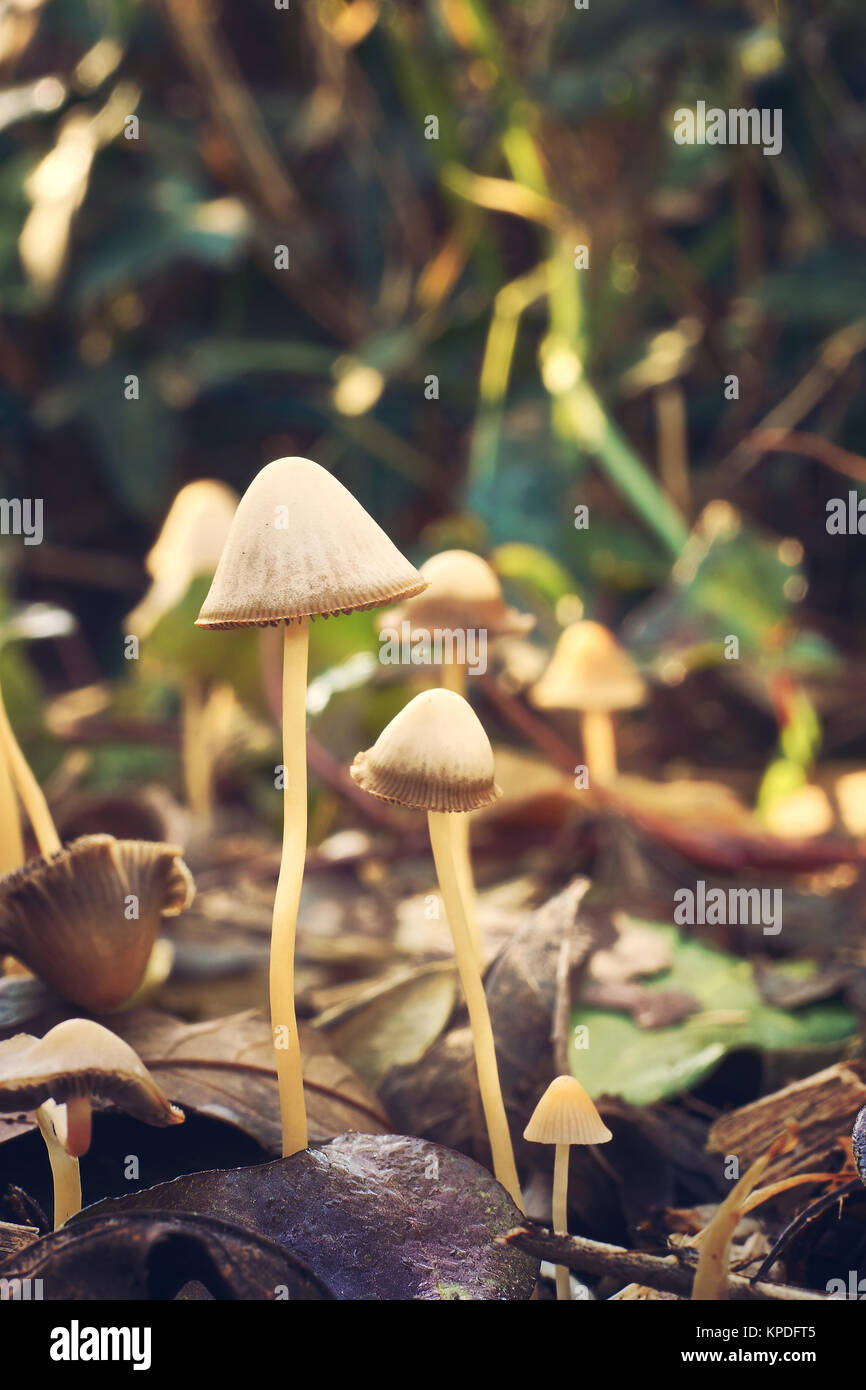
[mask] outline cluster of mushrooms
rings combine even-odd
[[[269,985],[284,1157],[305,1149],[308,1141],[301,1054],[294,999],[295,938],[307,843],[306,703],[309,620],[393,605],[384,620],[409,622],[413,631],[474,626],[493,636],[521,635],[534,621],[506,606],[498,580],[485,561],[464,551],[445,551],[417,571],[345,487],[319,465],[305,458],[281,458],[259,471],[229,519],[230,498],[220,484],[196,484],[220,491],[207,500],[216,524],[202,535],[200,499],[188,496],[173,523],[177,536],[163,536],[148,558],[155,589],[135,614],[139,630],[151,631],[169,590],[176,598],[191,574],[207,568],[214,576],[195,625],[205,629],[282,628],[282,854],[273,910]],[[62,847],[45,802],[0,706],[0,837],[5,877],[0,878],[0,955],[11,956],[88,1012],[107,1012],[126,1003],[143,979],[162,917],[182,910],[192,900],[193,884],[177,848],[96,834]],[[441,686],[415,695],[351,766],[351,777],[370,796],[426,813],[432,854],[471,1027],[479,1086],[495,1175],[521,1210],[524,1206],[499,1078],[495,1044],[484,988],[468,828],[469,813],[497,800],[493,753],[484,729],[465,696],[465,670],[455,663],[442,666]],[[75,1018],[52,1029],[40,1040],[22,1034],[0,1045],[0,1111],[35,1109],[55,1178],[55,1226],[81,1207],[77,1160],[89,1146],[91,1097],[104,1097],[145,1122],[164,1126],[184,1119],[159,1090],[134,1052],[103,1025]],[[565,630],[548,668],[530,694],[539,709],[580,711],[586,759],[593,779],[604,785],[617,775],[612,714],[644,700],[643,681],[605,627],[582,621]],[[565,1233],[568,1150],[571,1143],[598,1144],[611,1138],[588,1094],[572,1077],[558,1077],[542,1097],[524,1134],[531,1141],[555,1145],[554,1225]],[[206,749],[183,741],[188,792],[206,814],[210,808],[212,773]],[[29,817],[43,857],[24,865],[16,791]],[[192,679],[183,685],[184,700],[200,711],[207,689]],[[188,555],[179,577],[161,562],[162,550]],[[557,1270],[557,1296],[570,1298],[569,1272]],[[136,905],[135,929],[127,931],[130,902]]]

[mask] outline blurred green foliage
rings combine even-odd
[[[745,517],[736,561],[701,565],[682,609],[706,643],[735,616],[764,656],[767,633],[785,629],[784,660],[793,662],[797,605],[815,626],[866,599],[861,553],[824,530],[823,499],[854,484],[805,452],[749,452],[748,434],[766,418],[856,451],[865,427],[862,233],[866,218],[863,150],[866,13],[851,0],[825,4],[611,0],[584,10],[526,0],[315,0],[283,10],[264,0],[237,6],[194,0],[35,0],[2,30],[0,105],[0,483],[10,494],[46,497],[46,553],[21,556],[20,592],[69,604],[102,669],[121,669],[119,622],[145,584],[136,567],[179,485],[197,476],[218,476],[240,489],[269,457],[302,452],[336,472],[416,561],[456,533],[496,553],[513,594],[550,610],[567,594],[614,625],[636,606],[643,625],[704,506],[723,497]],[[780,109],[784,140],[776,158],[750,146],[677,145],[673,112],[695,102]],[[794,593],[768,545],[749,548],[750,530],[800,542],[802,585]],[[314,670],[351,656],[354,629],[316,635]],[[589,507],[589,528],[575,527],[576,506]]]

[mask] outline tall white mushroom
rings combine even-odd
[[[307,1146],[307,1131],[299,1041],[294,1008],[294,946],[307,836],[306,745],[306,698],[309,619],[378,607],[413,595],[425,587],[425,581],[343,485],[312,460],[295,457],[273,461],[258,473],[241,499],[211,586],[196,625],[221,629],[282,624],[284,633],[283,704],[284,823],[282,857],[274,907],[270,968],[271,1021],[274,1029],[283,1136],[283,1153],[287,1156]]]

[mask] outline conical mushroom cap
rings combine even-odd
[[[528,1141],[551,1144],[597,1144],[609,1141],[612,1137],[611,1132],[603,1122],[592,1100],[582,1085],[574,1077],[563,1075],[552,1081],[539,1101],[524,1132],[524,1138]]]
[[[531,700],[539,708],[598,712],[628,708],[644,703],[646,687],[631,659],[610,631],[601,624],[587,620],[570,625],[562,632],[547,670],[532,689]]]
[[[57,1024],[40,1039],[27,1034],[18,1034],[0,1044],[0,1113],[34,1109],[50,1098],[60,1105],[78,1097],[96,1097],[108,1101],[138,1120],[161,1127],[183,1122],[183,1112],[169,1103],[134,1050],[108,1029],[90,1020],[72,1019]]]
[[[99,1012],[117,1008],[128,1000],[142,981],[163,916],[176,915],[191,903],[195,886],[177,847],[145,841],[119,841],[108,835],[94,835],[78,838],[51,858],[31,860],[23,868],[0,878],[0,954],[7,953],[19,959],[63,997],[88,1010]]]
[[[491,803],[501,794],[494,780],[493,754],[487,735],[469,703],[456,693],[439,689],[420,693],[386,726],[372,748],[357,755],[350,770],[353,780],[366,791],[379,798],[413,808],[442,812],[466,812]]]
[[[224,483],[210,479],[199,479],[183,487],[175,497],[156,541],[146,558],[146,568],[152,579],[151,587],[124,622],[128,630],[141,636],[147,635],[162,616],[182,600],[194,578],[214,573],[231,527],[239,499],[233,489]]]
[[[215,628],[271,625],[304,617],[324,616],[377,607],[416,594],[426,583],[347,489],[317,463],[297,456],[273,461],[257,474],[241,499],[212,583],[197,620],[197,626]]]
[[[498,577],[489,564],[481,556],[465,550],[453,549],[434,555],[421,566],[420,573],[429,586],[426,590],[383,615],[381,626],[396,626],[405,620],[411,622],[413,631],[429,631],[433,629],[485,629],[491,636],[524,634],[534,626],[535,616],[522,614],[506,605]]]

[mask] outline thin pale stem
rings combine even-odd
[[[455,816],[448,813],[428,812],[428,821],[431,844],[440,888],[454,944],[456,960],[470,1021],[481,1098],[491,1150],[495,1175],[522,1211],[524,1207],[499,1079],[494,1037],[482,981],[475,954],[457,863],[455,836]]]
[[[554,1233],[562,1235],[568,1235],[567,1204],[568,1172],[570,1147],[566,1144],[557,1144],[555,1151],[552,1211]],[[564,1301],[571,1301],[570,1273],[567,1267],[556,1265],[556,1278],[557,1300]]]
[[[465,666],[458,662],[443,662],[441,666],[441,684],[443,688],[466,698],[466,673]]]
[[[2,697],[0,692],[0,742],[14,783],[29,818],[42,855],[47,857],[60,851],[61,843],[44,796],[14,734]]]
[[[584,754],[589,772],[591,784],[604,785],[614,780],[617,775],[616,747],[613,720],[607,711],[586,711],[581,714],[581,726]]]
[[[196,821],[204,828],[210,827],[213,811],[212,791],[213,777],[213,760],[210,748],[206,715],[208,702],[204,681],[196,676],[185,680],[181,690],[182,712],[182,759],[187,803]]]
[[[294,1000],[294,957],[297,920],[305,861],[307,826],[306,701],[308,650],[308,620],[284,624],[283,705],[283,737],[284,819],[281,863],[274,905],[270,960],[270,999],[281,1110],[283,1157],[305,1149],[308,1141],[300,1047]]]
[[[52,1173],[54,1208],[53,1215],[55,1231],[59,1229],[81,1209],[81,1192],[79,1161],[68,1154],[65,1147],[66,1125],[63,1113],[64,1107],[55,1105],[51,1100],[36,1109],[36,1119],[47,1150]]]
[[[471,860],[470,833],[469,817],[461,815],[455,820],[455,840],[458,856],[458,867],[471,934],[479,968],[483,968],[483,957],[482,940],[477,911],[477,896]],[[440,669],[442,687],[465,698],[467,693],[466,665],[453,661],[443,663]]]
[[[5,751],[0,748],[0,873],[6,874],[20,867],[24,862],[25,857],[18,801],[12,781]]]
[[[92,1104],[89,1096],[78,1096],[68,1100],[66,1104],[66,1132],[65,1149],[70,1156],[77,1158],[86,1154],[90,1149],[92,1126]]]
[[[474,953],[479,970],[483,970],[483,946],[477,906],[477,895],[471,859],[470,826],[470,818],[468,814],[455,817],[454,835],[456,866],[467,917]]]

